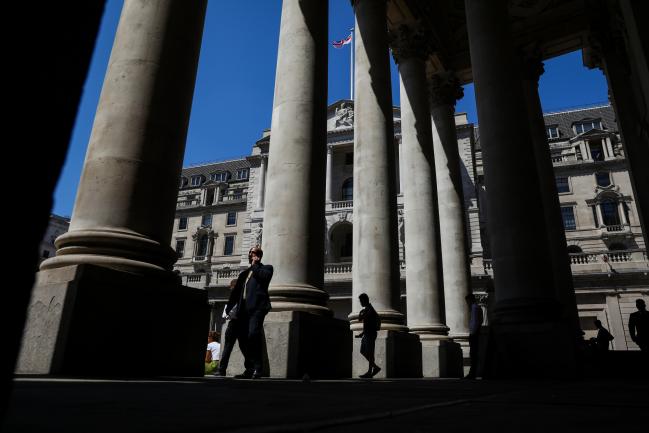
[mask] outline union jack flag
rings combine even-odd
[[[333,47],[336,48],[342,48],[343,46],[348,44],[351,43],[352,39],[352,34],[351,34],[346,38],[341,40],[335,41],[332,42]]]

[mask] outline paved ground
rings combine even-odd
[[[88,432],[287,432],[310,431],[333,432],[438,432],[454,432],[481,431],[544,432],[564,430],[610,433],[630,429],[641,431],[649,424],[649,383],[624,380],[597,380],[566,382],[528,382],[468,381],[451,379],[347,380],[334,381],[240,380],[207,377],[200,379],[128,380],[94,380],[23,378],[15,380],[13,398],[2,432],[66,432],[82,430]]]

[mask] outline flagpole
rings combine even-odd
[[[352,34],[352,38],[350,50],[350,91],[351,99],[353,102],[354,98],[354,63],[355,39],[354,28],[351,29]]]

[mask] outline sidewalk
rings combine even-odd
[[[484,431],[489,428],[515,432],[544,432],[567,429],[575,431],[610,432],[646,425],[649,408],[649,384],[618,380],[559,382],[526,382],[470,381],[451,379],[422,379],[313,381],[309,382],[270,379],[246,380],[207,377],[152,380],[105,380],[34,378],[16,378],[12,402],[2,432],[66,432],[83,430],[89,432],[277,432],[310,431],[337,432],[394,432],[401,433],[439,431],[448,432]]]

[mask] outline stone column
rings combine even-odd
[[[585,48],[586,65],[591,68],[598,67],[604,71],[607,81],[611,102],[615,110],[617,121],[629,166],[629,173],[636,202],[636,206],[645,242],[649,244],[649,171],[645,169],[649,164],[649,139],[648,114],[649,102],[644,97],[643,91],[649,87],[649,79],[639,71],[647,68],[646,58],[632,46],[624,44],[623,35],[632,36],[628,42],[642,43],[637,39],[638,33],[634,37],[629,28],[617,29],[608,22],[610,17],[603,14],[591,25],[596,30],[590,38],[590,46]],[[625,4],[625,8],[634,6]],[[631,19],[631,15],[625,18]]]
[[[446,323],[450,329],[450,335],[455,339],[468,341],[469,329],[468,309],[465,298],[471,292],[466,233],[466,222],[461,171],[461,162],[458,147],[454,112],[456,101],[463,96],[463,90],[458,80],[452,72],[433,74],[430,83],[431,114],[439,209],[439,220],[443,275],[444,297],[446,309]]]
[[[402,151],[401,167],[404,173],[402,188],[404,199],[406,278],[408,325],[410,332],[419,335],[422,348],[422,374],[427,377],[449,376],[447,367],[450,363],[445,354],[448,348],[448,330],[444,318],[444,295],[442,281],[440,238],[438,219],[435,155],[427,89],[425,60],[428,53],[427,40],[419,29],[403,26],[393,33],[392,51],[400,73]],[[453,364],[461,370],[462,359],[459,355]],[[455,353],[460,354],[459,345]]]
[[[398,166],[397,164],[398,176],[399,186],[398,190],[400,194],[404,194],[404,181],[403,177],[404,169],[403,142],[402,138],[398,143]]]
[[[265,193],[265,182],[266,171],[267,157],[261,156],[259,176],[257,201],[256,205],[257,209],[264,209]]]
[[[358,295],[365,292],[382,319],[384,329],[405,330],[403,314],[398,311],[399,301],[399,282],[396,199],[394,178],[395,170],[394,133],[385,0],[357,0],[353,2],[356,21],[355,60],[355,122],[354,145],[354,197],[353,252],[353,329],[360,329],[360,324],[355,320],[360,307]]]
[[[400,78],[401,120],[402,144],[399,148],[399,152],[403,157],[400,165],[409,176],[403,176],[402,190],[404,198],[405,240],[407,303],[408,327],[410,331],[419,335],[442,337],[447,335],[448,329],[444,323],[443,298],[441,275],[441,254],[435,246],[439,244],[439,227],[437,217],[437,189],[435,179],[434,151],[426,87],[425,62],[428,52],[423,34],[403,25],[398,31],[393,34],[392,52],[399,69]]]
[[[42,263],[41,269],[50,269],[70,265],[87,263],[136,272],[169,273],[176,258],[170,244],[176,201],[201,40],[205,1],[194,2],[189,6],[182,2],[167,0],[154,3],[134,0],[125,2],[112,51],[95,118],[74,208],[69,231],[57,239],[57,256]]]
[[[43,263],[32,296],[18,370],[23,373],[56,374],[62,373],[80,376],[104,375],[131,376],[178,375],[203,376],[203,369],[196,362],[205,352],[205,331],[210,324],[206,292],[181,286],[181,279],[171,270],[176,257],[170,245],[180,176],[207,1],[186,2],[179,0],[125,0],[92,130],[69,231],[57,240],[57,256]],[[169,353],[151,365],[150,355],[163,345]],[[175,313],[163,321],[155,320],[155,313],[174,309]],[[106,351],[87,343],[98,338],[114,350]]]
[[[215,194],[213,199],[213,203],[211,204],[217,204],[219,201],[221,189],[221,184],[219,183],[216,188],[215,190]]]
[[[572,335],[568,330],[561,331],[557,326],[559,306],[554,292],[552,272],[535,272],[531,270],[552,269],[542,202],[531,191],[540,191],[531,131],[527,113],[520,68],[514,53],[506,0],[485,1],[479,0],[465,0],[472,70],[474,79],[484,165],[488,220],[495,286],[495,300],[494,313],[490,319],[492,336],[490,369],[484,374],[495,377],[523,377],[539,374],[552,377],[572,374],[574,358]]]
[[[624,226],[628,224],[624,210],[624,203],[623,201],[619,201],[618,203],[618,207],[619,211],[621,224]]]
[[[327,294],[323,291],[324,275],[324,215],[327,88],[327,40],[328,2],[307,2],[296,0],[283,0],[272,121],[268,168],[267,191],[272,200],[266,203],[264,222],[264,262],[274,265],[275,272],[269,290],[274,311],[307,311],[320,314],[331,314],[326,306]]]
[[[547,232],[547,240],[552,266],[552,276],[557,298],[561,306],[561,318],[572,326],[575,338],[581,338],[581,328],[579,320],[565,233],[552,162],[538,89],[538,80],[545,69],[538,53],[528,53],[521,56],[523,88],[532,137],[532,141],[540,187],[539,195],[543,206],[544,216]]]
[[[326,202],[328,203],[332,202],[332,168],[333,146],[328,144],[327,149],[326,172]]]
[[[357,318],[361,306],[357,296],[365,292],[383,321],[376,343],[376,363],[384,369],[376,377],[421,376],[421,346],[416,335],[405,332],[404,317],[400,310],[400,290],[399,247],[397,235],[396,170],[396,150],[394,146],[394,133],[385,0],[354,0],[355,24],[355,60],[354,202],[352,292],[351,329],[356,330],[362,328]],[[359,339],[354,339],[355,346],[352,369],[355,375],[365,373],[368,363],[360,354]]]
[[[604,227],[604,222],[602,213],[601,208],[601,203],[597,202],[595,205],[596,209],[596,213],[598,220],[596,226],[597,228],[602,227]]]

